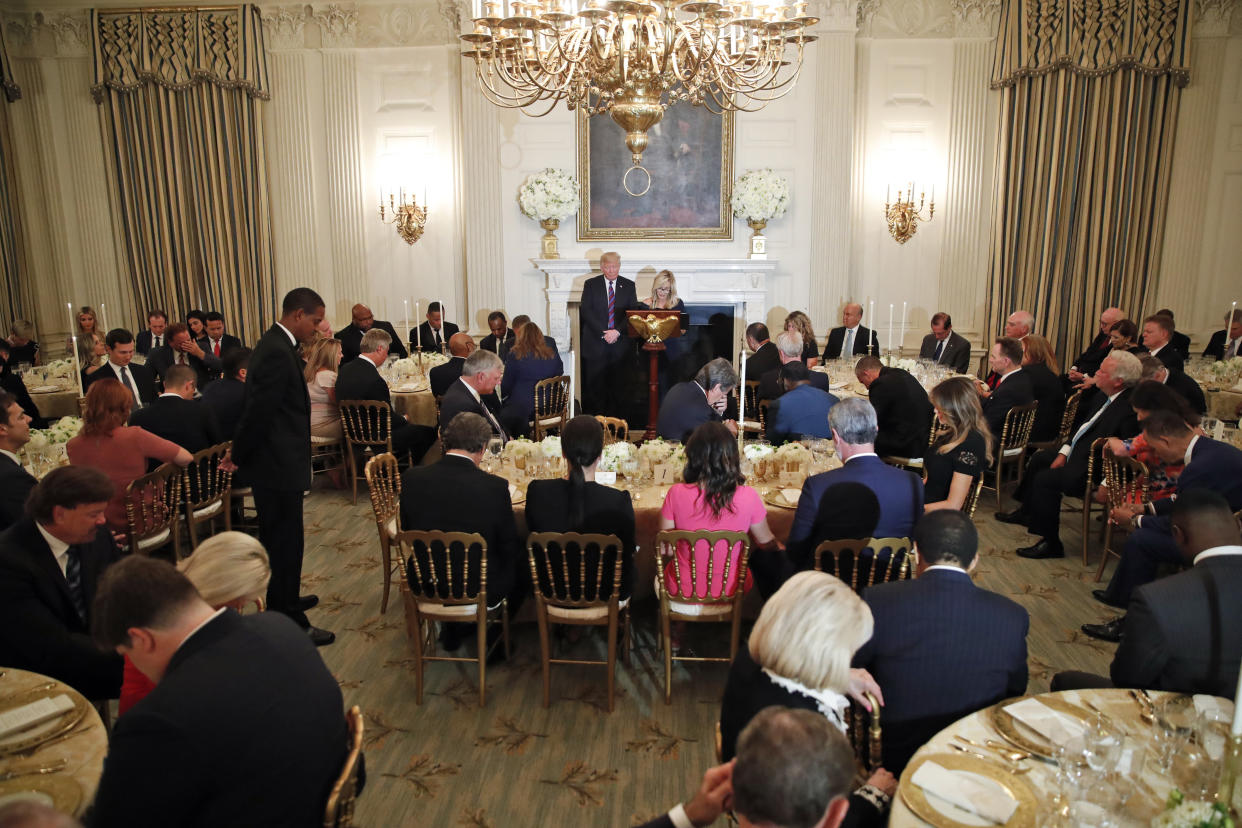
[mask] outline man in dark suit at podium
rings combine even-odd
[[[441,303],[437,301],[429,303],[425,321],[421,323],[415,331],[410,331],[410,351],[420,349],[425,352],[443,352],[447,347],[447,343],[452,336],[460,331],[456,324],[444,320]]]
[[[350,362],[359,355],[359,345],[364,334],[373,328],[379,329],[388,333],[391,339],[390,351],[398,358],[406,358],[408,354],[401,340],[390,322],[381,320],[375,320],[371,309],[365,305],[358,303],[351,310],[352,322],[335,334],[335,338],[342,342],[342,364]]]
[[[633,353],[633,342],[629,335],[626,311],[638,305],[634,281],[619,276],[620,258],[616,252],[605,252],[600,259],[601,274],[584,281],[579,312],[582,375],[582,404],[587,413],[625,417],[627,403],[622,392],[626,388],[627,360]]]
[[[931,333],[925,336],[921,344],[919,359],[926,359],[951,368],[958,373],[968,373],[971,348],[970,342],[952,330],[952,323],[950,315],[944,312],[937,312],[931,319]]]
[[[823,355],[825,361],[845,357],[868,354],[878,355],[879,351],[878,339],[875,332],[860,324],[863,314],[863,307],[855,302],[845,305],[842,314],[842,326],[834,328],[830,331]]]

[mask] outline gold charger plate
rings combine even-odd
[[[516,489],[510,495],[512,504],[519,504],[525,502],[526,498],[526,493],[520,489]]]
[[[79,812],[82,801],[82,791],[77,782],[67,776],[47,775],[29,775],[0,782],[0,807],[16,802],[36,802],[52,808],[60,812],[75,815]]]
[[[770,505],[786,509],[796,509],[798,505],[797,501],[790,503],[784,498],[783,489],[771,489],[762,496],[763,501]]]
[[[0,713],[41,699],[63,694],[69,696],[74,705],[73,709],[57,718],[49,720],[31,728],[0,739],[0,756],[28,750],[50,739],[67,732],[77,725],[85,715],[89,705],[85,698],[65,685],[58,683],[54,688],[18,691],[0,701]]]
[[[999,764],[968,755],[939,753],[921,756],[912,761],[903,772],[899,786],[900,797],[915,815],[936,828],[976,828],[980,825],[993,825],[987,819],[970,814],[971,822],[960,821],[931,804],[925,791],[911,781],[915,772],[928,760],[952,771],[962,771],[983,778],[1000,786],[1019,805],[1003,828],[1027,828],[1034,825],[1037,808],[1037,796],[1025,780],[1007,771]],[[945,807],[962,814],[968,813],[945,802]]]
[[[1084,722],[1091,718],[1091,713],[1085,709],[1070,703],[1055,695],[1025,696],[1006,700],[993,705],[988,711],[993,727],[1004,739],[1017,747],[1046,759],[1055,760],[1055,747],[1036,731],[1018,721],[1002,708],[1027,698],[1035,698],[1042,704],[1058,712],[1063,713]]]

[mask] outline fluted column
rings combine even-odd
[[[360,113],[357,89],[357,55],[350,51],[324,51],[323,56],[323,72],[326,128],[327,176],[329,188],[329,207],[331,258],[337,295],[359,302],[369,294],[364,237],[365,208],[368,202],[364,194],[360,146]]]
[[[944,238],[939,269],[940,277],[938,309],[951,313],[956,330],[978,334],[983,319],[987,286],[990,214],[989,198],[990,144],[995,125],[988,118],[989,77],[994,46],[990,39],[954,40],[953,47],[953,83],[948,146],[947,187],[943,205]]]
[[[851,270],[852,179],[854,150],[855,42],[857,0],[835,0],[822,9],[823,20],[819,26],[819,41],[809,48],[815,49],[815,156],[813,172],[812,232],[810,258],[816,271],[810,283],[809,314],[822,328],[824,321],[836,317],[839,297],[850,292]]]
[[[262,108],[269,123],[266,130],[268,179],[271,192],[273,241],[276,293],[279,297],[289,290],[302,285],[320,285],[326,281],[319,272],[316,251],[318,237],[309,100],[307,92],[307,53],[272,51],[267,54],[272,97]]]
[[[505,308],[503,246],[503,228],[500,155],[502,139],[497,107],[487,101],[479,90],[474,71],[462,70],[461,74],[462,198],[462,224],[464,247],[464,265],[468,316],[463,315],[463,321],[475,320],[478,309]]]

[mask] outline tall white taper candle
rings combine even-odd
[[[79,396],[84,396],[84,392],[80,359],[76,345],[76,334],[71,334],[72,348],[75,370],[75,375],[77,379],[77,383],[79,392]]]
[[[887,351],[891,354],[893,345],[893,326],[894,304],[890,302],[890,310],[888,324],[888,334]]]

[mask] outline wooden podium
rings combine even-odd
[[[654,439],[657,435],[656,427],[659,409],[659,388],[658,383],[659,353],[666,350],[665,340],[681,336],[685,314],[677,310],[640,310],[626,311],[631,335],[643,341],[642,350],[649,352],[649,400],[648,423],[643,440]]]

